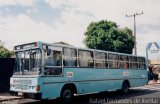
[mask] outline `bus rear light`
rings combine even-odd
[[[38,84],[36,87],[36,91],[40,91],[40,86]]]

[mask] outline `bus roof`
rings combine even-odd
[[[88,51],[86,50],[91,51],[101,52],[108,53],[117,54],[121,55],[134,56],[143,57],[145,56],[141,56],[129,54],[116,52],[108,51],[96,49],[84,48],[74,47],[76,46],[70,45],[65,45],[61,44],[63,45],[58,44],[54,44],[42,42],[40,42],[40,43],[52,46],[61,47],[72,48],[81,50],[85,50]]]
[[[59,47],[73,48],[75,49],[84,50],[88,51],[86,50],[91,51],[101,52],[108,53],[117,54],[121,55],[134,56],[143,57],[145,56],[141,56],[129,54],[124,53],[114,52],[102,50],[94,49],[86,48],[82,48],[76,47],[72,45],[65,45],[61,44],[63,45],[59,44],[54,44],[53,42],[53,44],[39,41],[36,42],[26,43],[25,44],[17,45],[14,47],[21,46],[35,43],[42,45],[54,46]],[[21,52],[23,50],[22,48]]]

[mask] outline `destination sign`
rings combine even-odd
[[[32,48],[37,47],[37,43],[35,42],[33,43],[26,44],[15,46],[15,48],[13,49],[18,50],[25,49],[29,49]]]

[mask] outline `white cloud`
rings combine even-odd
[[[129,15],[134,13],[143,11],[144,13],[143,15],[139,16],[136,17],[137,30],[137,42],[138,54],[140,55],[144,55],[145,57],[145,48],[148,42],[153,41],[159,41],[159,29],[155,30],[154,27],[158,28],[157,25],[159,22],[160,14],[157,14],[160,12],[159,7],[160,3],[159,1],[147,0],[115,0],[117,1],[109,0],[62,0],[62,1],[56,4],[53,0],[48,3],[52,6],[57,5],[61,6],[66,4],[64,2],[64,1],[69,3],[65,5],[73,7],[64,9],[63,13],[62,14],[62,20],[66,23],[66,27],[69,26],[73,28],[77,28],[81,31],[77,31],[75,32],[83,34],[86,29],[86,28],[91,21],[95,21],[105,19],[109,20],[114,21],[120,25],[120,27],[129,27],[133,30],[133,18],[128,18],[124,15],[128,14]],[[93,15],[94,16],[89,16],[84,13],[88,13]],[[59,24],[60,26],[58,27],[64,26],[63,24]],[[141,27],[141,28],[138,26],[144,26],[143,28]],[[143,33],[140,32],[143,31],[147,31]],[[78,10],[79,14],[76,14]],[[152,28],[150,27],[155,26]],[[78,28],[83,28],[81,29]],[[139,29],[144,29],[142,30]]]
[[[12,49],[13,46],[16,45],[20,44],[25,43],[36,41],[40,41],[49,42],[54,43],[52,42],[62,41],[67,42],[71,44],[79,44],[78,46],[82,45],[81,44],[81,40],[80,40],[78,35],[76,35],[76,32],[71,32],[73,31],[70,27],[66,28],[66,26],[59,27],[57,28],[49,26],[43,22],[40,22],[38,23],[34,21],[29,17],[26,15],[19,15],[16,17],[0,17],[1,22],[0,23],[0,32],[1,40],[3,40],[7,48]],[[63,31],[61,30],[64,29]],[[78,31],[79,33],[79,30]]]
[[[54,26],[50,26],[42,22],[38,23],[34,21],[26,15],[19,15],[15,17],[10,16],[6,18],[5,16],[0,17],[0,37],[7,42],[4,42],[12,47],[14,42],[15,44],[22,43],[30,41],[36,41],[40,40],[48,42],[63,41],[67,42],[76,46],[83,46],[84,33],[86,29],[90,22],[94,21],[98,21],[104,19],[115,21],[121,27],[128,27],[133,29],[133,18],[127,18],[125,14],[131,14],[143,11],[144,14],[136,17],[137,31],[137,46],[139,55],[145,55],[145,48],[148,42],[153,41],[159,41],[159,29],[158,25],[160,24],[159,20],[160,16],[159,11],[160,13],[159,4],[160,6],[160,1],[150,0],[43,0],[47,3],[54,9],[61,9],[61,18],[58,19],[59,22],[54,23]],[[33,5],[34,0],[0,0],[0,5]],[[29,8],[27,11],[28,14],[32,14]],[[34,8],[38,11],[37,7],[32,7]],[[27,3],[24,2],[29,2]]]
[[[32,6],[35,0],[0,0],[0,6],[11,5],[17,5],[28,6]]]
[[[65,5],[69,5],[68,2],[68,0],[46,0],[44,1],[48,3],[54,8],[60,8],[64,6]]]

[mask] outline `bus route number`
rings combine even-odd
[[[73,77],[73,72],[67,72],[67,77]]]
[[[129,72],[123,72],[123,76],[129,76]]]

